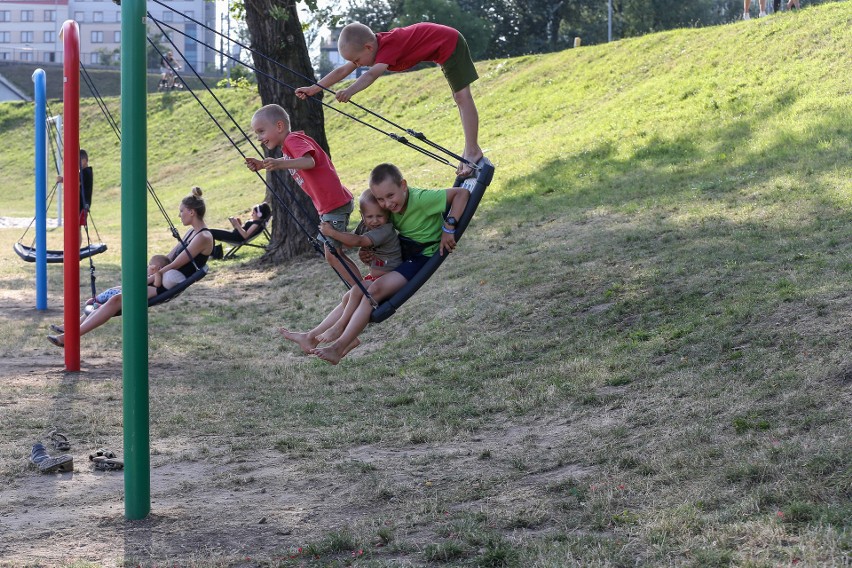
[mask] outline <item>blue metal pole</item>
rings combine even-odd
[[[46,130],[47,126],[46,105],[46,79],[45,72],[39,68],[33,73],[35,108],[35,208],[36,240],[36,310],[47,310],[47,291],[46,218],[47,214],[46,207]]]

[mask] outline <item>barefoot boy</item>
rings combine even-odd
[[[246,166],[254,172],[264,168],[268,171],[288,170],[296,183],[311,199],[322,221],[330,223],[334,228],[342,232],[347,230],[349,217],[353,210],[353,196],[342,184],[329,157],[317,142],[303,132],[291,132],[289,114],[277,104],[269,104],[256,111],[251,122],[251,127],[260,142],[269,150],[281,147],[283,156],[279,158],[268,157],[262,160],[250,157],[245,158]],[[356,284],[348,272],[325,246],[325,258],[350,285]],[[350,267],[352,274],[358,274],[358,269],[350,259],[341,253],[341,257]],[[329,239],[335,248],[340,252],[341,242]],[[320,235],[320,242],[326,242],[326,238]]]
[[[373,282],[367,290],[376,301],[387,299],[403,287],[428,261],[434,254],[448,254],[456,248],[455,231],[456,219],[462,215],[470,194],[465,188],[455,187],[444,190],[430,190],[409,188],[399,169],[391,164],[381,164],[372,170],[370,181],[370,190],[380,206],[391,212],[391,221],[400,234],[400,240],[405,242],[402,247],[403,262],[396,269],[381,276]],[[373,305],[363,296],[339,338],[327,346],[318,347],[317,331],[328,319],[315,329],[290,339],[297,342],[304,351],[313,344],[310,352],[332,364],[336,364],[350,351],[360,343],[358,337],[370,320]],[[450,211],[445,220],[443,215],[448,206]]]
[[[482,151],[478,143],[478,113],[469,87],[478,77],[466,40],[458,30],[438,24],[424,22],[375,34],[369,27],[359,23],[348,24],[341,32],[338,41],[338,51],[347,63],[329,73],[314,85],[296,89],[295,94],[303,99],[318,93],[325,87],[331,87],[361,66],[370,66],[369,70],[360,76],[351,86],[336,93],[337,101],[348,102],[352,96],[368,87],[386,71],[404,71],[422,62],[433,62],[439,64],[452,90],[454,100],[459,110],[465,141],[462,157],[466,160],[461,163],[457,171],[457,175],[466,176],[472,172],[471,164],[476,164],[482,157]]]
[[[363,250],[369,250],[369,272],[364,278],[365,286],[398,267],[402,262],[400,242],[396,231],[390,221],[390,212],[380,206],[371,191],[368,189],[361,194],[359,201],[362,224],[355,233],[342,233],[334,229],[330,223],[322,223],[319,228],[322,233],[339,241],[350,248],[359,247]],[[358,286],[354,286],[345,293],[340,304],[316,327],[308,332],[294,332],[281,327],[279,331],[285,338],[298,344],[305,353],[310,353],[319,343],[331,343],[340,337],[364,294]]]

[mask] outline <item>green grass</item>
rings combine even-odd
[[[459,251],[394,318],[363,333],[364,344],[337,368],[300,355],[274,338],[274,327],[308,328],[319,320],[339,298],[340,284],[316,261],[272,268],[258,263],[214,264],[211,276],[173,304],[151,311],[152,438],[162,459],[233,464],[214,479],[189,480],[178,497],[187,501],[208,484],[249,498],[262,485],[271,501],[282,489],[252,461],[260,445],[305,478],[319,514],[313,532],[255,542],[250,555],[218,550],[223,565],[249,556],[272,565],[649,566],[835,566],[850,562],[850,403],[849,314],[852,105],[849,93],[852,5],[841,3],[716,28],[676,31],[556,54],[483,62],[473,91],[481,114],[481,141],[498,172]],[[168,208],[197,183],[206,189],[211,227],[261,198],[263,190],[185,92],[149,98],[149,177]],[[86,380],[0,383],[3,398],[22,401],[0,415],[0,477],[13,484],[25,485],[19,445],[60,417],[94,441],[121,434],[121,388],[117,381]],[[435,70],[381,78],[358,101],[458,151],[462,134],[442,75]],[[415,186],[444,186],[452,171],[332,113],[325,113],[334,160],[345,184],[359,192],[375,163],[393,160]],[[99,283],[119,280],[118,148],[93,106],[84,103],[83,146],[89,149],[96,175],[95,218],[111,249],[99,259]],[[25,216],[31,208],[30,106],[5,103],[0,112],[6,146],[0,156],[4,215]],[[60,357],[43,339],[46,316],[8,311],[0,320],[3,357]],[[21,230],[4,229],[0,277],[8,297],[27,299],[33,268],[16,262],[10,249]],[[83,356],[120,358],[121,339],[114,324],[84,338]],[[258,99],[244,92],[222,92],[222,97],[245,127]],[[149,208],[150,251],[163,250],[170,240],[155,209]],[[153,557],[163,562],[187,560],[176,544]],[[51,302],[60,303],[60,272],[51,271]],[[201,437],[218,442],[204,450],[180,451]],[[339,517],[321,506],[329,484]],[[87,412],[93,399],[104,400],[104,412]]]

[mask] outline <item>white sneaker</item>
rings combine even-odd
[[[760,13],[759,11],[759,18],[762,18],[767,16],[767,13],[765,11],[761,11]]]
[[[744,12],[746,13],[743,13],[743,20],[750,20],[750,14],[748,12]]]

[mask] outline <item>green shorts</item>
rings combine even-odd
[[[348,226],[349,218],[354,209],[354,202],[351,201],[345,205],[321,215],[319,220],[331,223],[334,229],[340,232],[347,232]],[[330,243],[337,249],[341,249],[344,245],[335,239],[326,236],[320,233],[317,238],[322,243]]]
[[[468,45],[463,35],[459,33],[458,41],[455,49],[451,56],[441,66],[443,72],[451,88],[453,93],[460,91],[478,79],[478,74],[475,68]]]

